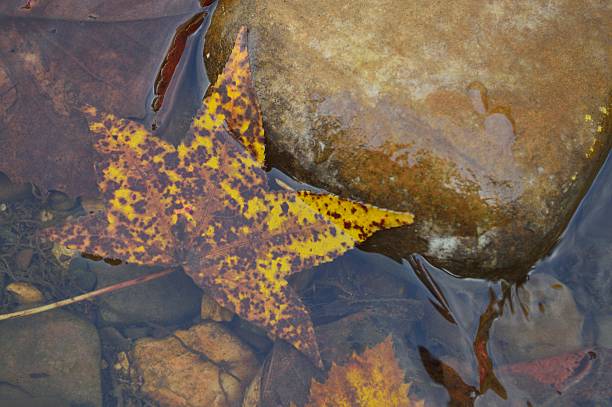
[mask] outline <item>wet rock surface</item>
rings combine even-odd
[[[100,341],[95,327],[90,323],[66,311],[57,310],[33,316],[0,322],[0,402],[1,406],[102,406],[100,371]]]
[[[132,357],[138,376],[142,378],[141,393],[163,406],[209,406],[214,407],[237,406],[241,403],[244,391],[257,373],[259,365],[253,353],[227,330],[217,323],[209,322],[196,325],[188,330],[176,331],[173,335],[163,339],[154,339],[148,338],[137,341],[132,352]]]
[[[188,276],[180,271],[159,279],[108,294],[99,299],[99,311],[102,324],[124,325],[144,323],[171,324],[189,320],[199,314],[202,292],[192,281]],[[101,262],[91,263],[90,264],[92,271],[96,274],[99,288],[131,279],[153,271],[149,268],[126,265],[112,266]]]
[[[308,182],[346,196],[362,199],[389,208],[415,211],[416,226],[388,232],[370,241],[370,245],[402,257],[417,250],[454,269],[473,274],[480,270],[513,270],[532,261],[552,244],[607,151],[610,132],[607,122],[610,85],[605,28],[611,20],[604,3],[554,2],[497,2],[485,5],[467,0],[427,5],[394,0],[372,3],[359,0],[338,3],[321,0],[292,2],[221,0],[206,41],[207,66],[211,79],[219,73],[239,25],[248,25],[257,92],[263,109],[272,164]]]

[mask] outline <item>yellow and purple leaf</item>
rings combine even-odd
[[[242,28],[226,69],[204,102],[184,140],[176,147],[152,135],[141,125],[89,107],[85,109],[95,141],[94,146],[102,158],[95,166],[99,187],[106,205],[104,211],[80,218],[62,228],[49,230],[46,235],[72,249],[138,264],[180,267],[221,305],[265,329],[273,337],[286,340],[321,367],[321,363],[310,315],[286,279],[289,275],[334,259],[376,230],[394,224],[383,212],[368,220],[368,227],[355,234],[352,228],[339,227],[332,218],[326,218],[319,198],[314,205],[306,195],[291,191],[271,191],[263,167],[263,128],[251,78],[246,47],[247,31]],[[412,222],[412,216],[404,214],[404,224]],[[359,206],[361,211],[368,211],[368,206]]]

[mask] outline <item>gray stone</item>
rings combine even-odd
[[[178,271],[167,276],[108,294],[103,296],[98,299],[100,317],[103,324],[118,325],[128,325],[148,322],[162,324],[171,324],[189,320],[199,314],[202,292],[187,275]],[[97,262],[90,265],[97,278],[99,288],[135,278],[158,269],[128,265],[112,266],[102,262]]]
[[[70,278],[78,288],[84,292],[93,290],[95,288],[97,280],[96,274],[91,270],[89,264],[91,263],[85,259],[81,257],[76,257],[70,261],[69,266],[68,273]]]
[[[403,256],[418,250],[442,265],[467,274],[483,271],[520,271],[545,252],[556,239],[608,150],[611,132],[608,123],[610,85],[608,28],[612,22],[605,2],[501,0],[484,4],[470,0],[422,3],[401,0],[365,1],[300,0],[285,2],[270,0],[220,0],[206,41],[207,69],[212,80],[222,69],[239,26],[249,26],[249,44],[258,97],[261,103],[268,142],[269,163],[296,177],[339,194],[393,209],[414,211],[416,225],[386,232],[371,240],[371,247]]]
[[[55,310],[33,316],[0,322],[0,406],[60,406],[77,405],[102,406],[100,367],[100,342],[97,331],[91,323],[63,310]]]
[[[578,350],[583,347],[582,335],[583,317],[578,310],[571,292],[567,287],[550,275],[540,273],[531,275],[529,280],[523,285],[519,286],[504,306],[503,315],[494,322],[491,334],[490,344],[492,348],[491,353],[502,357],[511,362],[530,360],[554,356]]]
[[[597,326],[597,337],[596,342],[599,346],[612,349],[612,315],[599,315],[595,322]]]

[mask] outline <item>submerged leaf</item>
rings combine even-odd
[[[396,360],[390,335],[385,341],[370,349],[365,350],[361,355],[353,354],[352,358],[346,364],[339,366],[334,363],[330,369],[328,378],[323,384],[313,380],[310,391],[310,398],[307,407],[377,407],[381,406],[394,407],[424,407],[424,401],[412,401],[408,396],[410,384],[404,382],[404,373]]]
[[[197,114],[194,120],[197,126],[210,130],[220,126],[225,122],[233,135],[252,155],[255,160],[263,167],[265,159],[265,141],[262,116],[258,103],[251,73],[249,57],[247,46],[247,31],[244,29],[239,32],[235,45],[222,73],[217,79],[208,98],[206,108]]]
[[[394,211],[342,198],[332,194],[326,194],[316,193],[309,191],[299,191],[298,196],[301,200],[317,211],[353,237],[357,241],[362,242],[377,231],[385,229],[408,225],[413,223],[414,217],[411,213]]]
[[[250,80],[246,50],[246,29],[242,29],[225,73],[232,76],[218,81],[195,118],[187,137],[176,147],[152,135],[141,125],[89,107],[84,110],[90,117],[90,129],[96,136],[95,148],[103,158],[96,166],[99,187],[106,204],[104,211],[80,218],[58,230],[50,230],[47,235],[71,248],[105,257],[146,265],[180,266],[222,306],[266,329],[271,336],[286,340],[321,367],[321,362],[311,320],[303,304],[285,280],[289,275],[331,260],[353,247],[356,240],[353,234],[345,232],[312,208],[293,191],[271,191],[256,148],[248,152],[235,140],[236,134],[248,140],[264,140],[261,119]],[[238,123],[242,123],[238,131],[229,132]]]
[[[251,157],[221,127],[213,132],[195,127],[183,143],[175,147],[149,134],[140,125],[103,114],[90,128],[101,136],[95,146],[106,159],[97,166],[101,190],[107,203],[105,212],[81,218],[50,235],[70,248],[140,264],[158,264],[183,267],[187,273],[217,301],[242,317],[266,328],[273,336],[285,339],[319,363],[318,351],[310,318],[300,300],[284,280],[290,274],[333,259],[353,246],[352,238],[338,230],[296,197],[294,193],[269,191],[265,174]]]

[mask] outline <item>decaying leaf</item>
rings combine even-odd
[[[222,73],[217,79],[207,99],[206,108],[202,110],[194,117],[194,123],[201,128],[211,131],[225,124],[232,135],[237,140],[249,151],[258,165],[262,168],[265,160],[265,141],[262,115],[258,104],[250,67],[246,31],[242,30],[239,34],[235,45]]]
[[[250,80],[246,47],[247,31],[242,28],[226,70],[235,76],[220,79],[196,116],[187,137],[176,147],[152,135],[140,124],[99,112],[92,106],[84,110],[91,117],[90,129],[96,136],[95,147],[103,159],[95,165],[100,190],[106,203],[105,211],[79,218],[76,222],[48,232],[48,236],[71,248],[105,257],[146,265],[180,266],[222,306],[265,328],[271,336],[286,340],[320,366],[321,362],[311,320],[301,301],[285,280],[289,275],[331,260],[353,247],[357,239],[314,210],[293,191],[271,191],[255,146],[251,145],[252,156],[233,136],[242,135],[247,146],[249,140],[263,140],[260,115],[251,85],[244,87]],[[229,131],[241,123],[232,135]]]
[[[370,349],[365,350],[361,355],[353,354],[352,358],[344,365],[332,364],[327,380],[323,384],[313,380],[310,391],[310,398],[307,407],[378,407],[382,406],[391,407],[424,407],[424,401],[415,401],[410,399],[408,395],[411,384],[404,382],[404,374],[395,357],[392,340],[390,336],[385,341]]]

